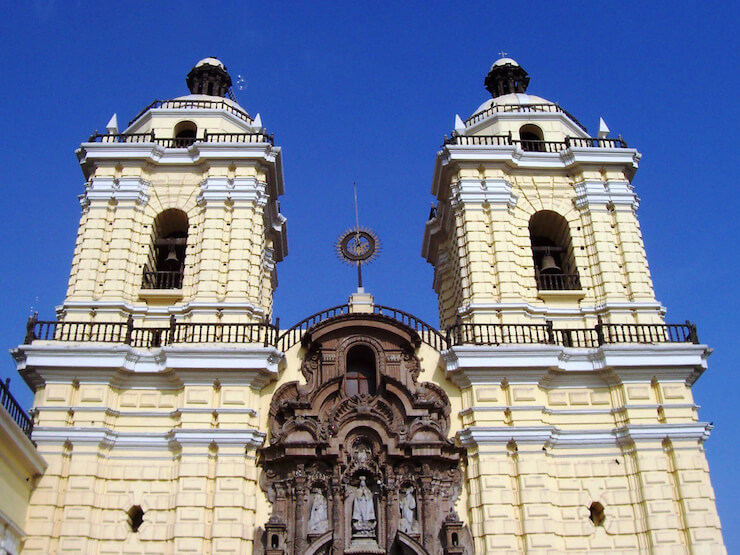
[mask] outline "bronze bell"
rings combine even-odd
[[[540,273],[556,274],[562,272],[561,268],[557,265],[552,255],[548,250],[543,257],[541,263]]]

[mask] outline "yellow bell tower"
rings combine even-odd
[[[600,317],[604,322],[661,323],[662,307],[656,302],[636,214],[638,200],[630,183],[641,155],[619,138],[608,138],[608,128],[593,139],[573,116],[554,102],[526,93],[530,77],[513,59],[503,58],[495,62],[484,83],[492,95],[464,122],[458,116],[454,132],[437,155],[432,190],[439,203],[425,229],[423,255],[435,267],[434,288],[438,295],[442,328],[460,321],[472,323],[519,323],[552,321],[557,326],[594,326]]]
[[[193,68],[186,78],[191,94],[166,101],[156,101],[142,111],[119,133],[116,115],[108,125],[108,134],[94,134],[77,152],[87,182],[81,200],[83,209],[67,295],[59,316],[68,321],[119,321],[133,315],[135,321],[151,325],[174,316],[177,321],[259,322],[271,319],[273,290],[277,285],[276,265],[287,253],[286,225],[277,200],[284,190],[281,151],[262,127],[260,116],[253,118],[231,98],[231,79],[220,60],[206,57]]]
[[[700,343],[693,324],[664,324],[662,307],[655,298],[636,213],[639,202],[631,183],[641,155],[619,137],[611,138],[603,119],[597,136],[592,138],[574,116],[554,102],[526,93],[530,77],[516,61],[505,57],[495,62],[484,82],[491,95],[465,122],[458,115],[453,132],[437,155],[431,192],[438,198],[424,232],[423,255],[434,267],[434,288],[438,296],[441,326],[447,329],[447,349],[441,352],[447,378],[460,389],[459,441],[467,450],[466,490],[469,522],[477,553],[507,552],[725,553],[702,443],[708,438],[712,425],[700,421],[690,388],[705,369],[710,349]]]

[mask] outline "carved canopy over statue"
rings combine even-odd
[[[450,414],[449,400],[439,385],[416,382],[421,368],[416,353],[420,342],[417,333],[392,319],[377,315],[349,314],[326,320],[308,331],[304,338],[302,371],[307,383],[287,382],[274,393],[269,413],[269,444],[261,450],[261,484],[274,508],[270,520],[265,524],[260,546],[267,554],[360,553],[472,553],[472,543],[469,532],[458,519],[454,507],[462,485],[464,451],[448,438]]]

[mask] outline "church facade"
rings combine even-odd
[[[54,320],[30,319],[24,344],[13,351],[20,373],[35,393],[32,437],[43,460],[23,525],[23,553],[155,554],[448,554],[544,552],[725,553],[703,445],[712,427],[699,419],[690,388],[706,368],[709,351],[691,324],[667,324],[654,294],[636,213],[639,202],[631,184],[641,155],[603,127],[592,138],[574,116],[553,102],[527,93],[529,76],[513,59],[496,60],[484,82],[492,97],[456,128],[437,154],[432,189],[437,202],[423,228],[423,256],[433,267],[440,317],[438,329],[401,310],[380,305],[361,287],[346,304],[309,316],[288,330],[271,323],[277,265],[288,254],[286,224],[277,200],[284,192],[281,150],[260,123],[233,100],[230,75],[219,59],[205,58],[187,74],[188,95],[148,105],[121,131],[114,116],[105,134],[94,134],[77,152],[86,183],[67,296]]]

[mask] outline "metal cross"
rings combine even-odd
[[[507,56],[508,53],[504,52],[505,51],[501,51],[498,53],[502,58]]]

